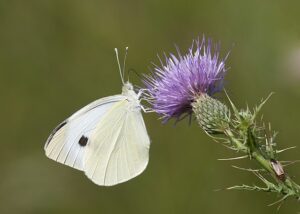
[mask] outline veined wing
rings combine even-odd
[[[85,162],[84,169],[85,174],[95,183],[99,185],[109,186],[124,182],[140,174],[147,166],[149,158],[149,150],[150,142],[140,109],[136,109],[127,99],[119,102],[109,110],[91,134],[84,161]]]
[[[83,159],[86,148],[91,131],[96,127],[97,123],[101,122],[104,116],[109,110],[114,105],[122,100],[127,98],[119,94],[114,96],[106,97],[95,101],[89,104],[73,114],[73,115],[64,121],[55,128],[49,137],[46,143],[44,148],[47,156],[51,159],[77,169],[82,170],[83,168]]]

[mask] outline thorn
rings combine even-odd
[[[283,201],[278,205],[277,210],[278,213],[283,203]]]
[[[233,168],[245,171],[256,172],[265,171],[262,169],[255,169],[247,168],[249,169],[240,167],[233,165],[232,166]]]
[[[238,185],[226,188],[228,189],[226,190],[241,190],[256,191],[264,191],[268,192],[269,190],[267,188],[263,188],[253,185],[255,186],[251,186],[243,184],[244,185]]]
[[[300,160],[295,160],[293,161],[281,161],[279,162],[284,163],[281,165],[285,167],[299,162],[300,162]],[[284,164],[285,162],[287,164]]]
[[[213,190],[214,192],[223,191],[221,190],[226,190],[228,188],[224,189],[226,188],[222,188]]]
[[[280,153],[288,150],[296,148],[296,146],[291,146],[293,147],[289,147],[281,150],[276,150],[276,153]]]
[[[274,184],[270,182],[265,178],[258,172],[253,171],[254,174],[264,183],[269,187],[271,183],[272,185]]]
[[[240,116],[238,111],[236,107],[231,100],[226,90],[224,88],[224,91],[226,95],[226,96],[230,103],[236,117],[240,119]]]
[[[252,117],[252,121],[254,121],[254,119],[255,119],[257,115],[265,104],[270,98],[274,93],[275,92],[271,92],[266,99],[261,101],[260,105],[256,107],[255,112],[254,112]]]
[[[267,206],[272,206],[281,202],[283,202],[286,198],[290,196],[288,193],[287,195],[286,195],[279,200],[272,203]]]
[[[218,159],[216,159],[221,161],[234,160],[243,159],[248,157],[248,155],[243,156],[230,158]]]
[[[226,138],[222,137],[217,137],[212,135],[206,131],[204,130],[205,133],[210,137],[215,140],[228,140]]]

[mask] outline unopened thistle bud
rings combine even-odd
[[[225,129],[227,129],[229,125],[230,119],[230,112],[226,105],[215,99],[206,94],[201,94],[196,97],[195,102],[192,103],[193,111],[201,128],[208,133],[213,134],[219,133],[223,133]]]

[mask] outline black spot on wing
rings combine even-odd
[[[85,147],[88,141],[88,137],[87,137],[83,135],[78,142],[80,146],[84,147],[84,145]]]
[[[57,132],[58,131],[64,126],[67,124],[67,121],[64,121],[61,123],[53,130],[48,138],[47,142],[46,143],[46,147],[52,139],[53,137]]]

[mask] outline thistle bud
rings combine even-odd
[[[201,128],[208,133],[213,134],[223,133],[226,128],[228,128],[230,120],[230,112],[226,105],[215,99],[206,94],[200,94],[202,95],[196,97],[195,102],[192,103],[193,111],[195,114],[198,122]]]

